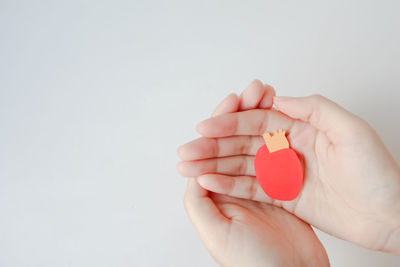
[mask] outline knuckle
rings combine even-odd
[[[235,173],[242,174],[246,171],[246,164],[247,166],[246,159],[244,157],[240,157],[239,162],[238,162],[236,167],[235,169]]]
[[[261,120],[256,130],[254,131],[257,133],[264,133],[266,128],[267,128],[269,116],[268,116],[269,114],[267,110],[266,110],[262,112],[261,117],[262,115]]]
[[[250,136],[245,136],[242,141],[238,148],[238,151],[235,151],[239,154],[247,154],[249,151],[250,146],[251,142]]]
[[[218,157],[220,152],[220,144],[218,140],[219,139],[214,139],[214,143],[212,147],[212,154],[216,157]]]
[[[255,198],[255,197],[257,191],[257,187],[256,180],[254,177],[249,185],[248,191],[249,199],[254,200]]]
[[[238,148],[237,154],[244,154],[246,149],[246,145],[247,147],[246,143],[241,143]]]

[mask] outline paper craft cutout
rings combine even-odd
[[[274,130],[274,134],[272,136],[268,133],[264,133],[263,136],[266,144],[259,148],[256,154],[254,165],[257,179],[264,192],[270,197],[274,199],[287,201],[295,199],[300,192],[303,182],[303,170],[299,159],[294,150],[289,147],[289,143],[285,135],[285,131],[281,129],[278,131]]]

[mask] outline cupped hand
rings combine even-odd
[[[247,266],[251,267],[262,266],[330,266],[325,250],[310,226],[285,210],[266,203],[247,200],[216,194],[211,194],[197,183],[196,178],[189,178],[184,202],[186,210],[202,241],[218,264],[222,266],[237,267]]]
[[[188,214],[206,247],[221,266],[329,266],[329,262],[325,251],[312,229],[309,225],[286,211],[266,203],[251,201],[208,192],[197,183],[196,178],[189,178],[184,203]],[[240,110],[253,108],[257,106],[270,107],[272,103],[273,88],[263,85],[258,81],[254,81],[239,99],[235,94],[229,95],[214,111],[213,116],[219,115]]]
[[[197,128],[202,137],[179,148],[179,154],[183,161],[178,166],[180,173],[188,177],[196,177],[199,184],[207,190],[222,194],[269,203],[282,208],[324,231],[338,237],[371,249],[400,254],[400,172],[398,166],[374,130],[363,120],[322,96],[315,96],[299,98],[275,97],[273,101],[279,111],[272,108],[273,91],[258,82],[254,83],[238,98],[231,94],[217,109],[215,116],[200,123]],[[258,148],[264,144],[261,134],[282,128],[287,131],[291,147],[302,155],[305,178],[303,189],[294,201],[278,201],[269,198],[258,185],[254,170],[254,156]]]

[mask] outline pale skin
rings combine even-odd
[[[252,259],[266,260],[263,266],[285,266],[281,257],[290,261],[292,266],[325,266],[329,264],[324,250],[308,223],[332,235],[367,248],[400,255],[400,169],[374,130],[364,121],[326,98],[319,96],[299,98],[274,97],[274,89],[255,80],[240,96],[230,95],[218,106],[212,117],[200,123],[197,128],[202,137],[180,147],[178,152],[182,160],[177,169],[183,176],[190,177],[185,198],[185,207],[203,242],[217,261],[224,266],[244,266],[236,263],[241,259],[246,266],[258,266]],[[261,134],[281,128],[287,132],[291,147],[302,155],[305,180],[302,190],[296,200],[283,202],[270,199],[262,190],[256,180],[253,166],[255,153],[264,142]],[[286,244],[292,244],[292,249],[289,258]],[[260,237],[259,231],[265,233],[265,243]],[[289,240],[300,234],[305,236],[295,240]],[[231,252],[228,248],[235,248],[240,245],[244,246]],[[289,234],[294,228],[296,224],[296,235]],[[268,227],[275,224],[280,225],[279,229]],[[280,112],[272,109],[272,102]],[[247,248],[261,248],[255,251]],[[265,255],[259,258],[254,255]]]

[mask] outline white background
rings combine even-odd
[[[399,133],[400,93],[400,3],[396,1],[123,1],[30,1],[0,0],[0,266],[216,266],[201,244],[185,214],[182,203],[185,181],[175,170],[177,146],[198,136],[193,129],[197,122],[207,117],[218,102],[230,92],[240,93],[252,79],[258,78],[273,85],[279,95],[306,95],[316,93],[326,95],[367,120],[375,127],[398,161],[400,157]],[[326,248],[333,266],[400,266],[400,258],[363,249],[318,232]]]

